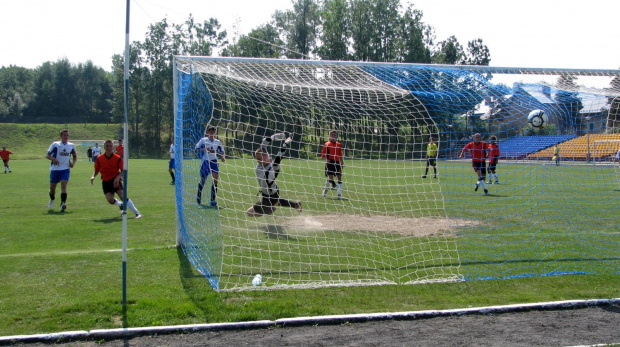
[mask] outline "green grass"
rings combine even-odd
[[[450,218],[458,228],[450,234],[432,235],[427,237],[405,236],[389,232],[366,231],[362,222],[357,232],[330,230],[309,230],[289,225],[285,229],[285,237],[273,238],[273,232],[261,231],[266,228],[284,225],[297,212],[281,207],[274,216],[261,218],[256,222],[244,218],[242,211],[253,202],[256,189],[253,180],[253,160],[229,160],[224,166],[225,178],[220,196],[225,205],[238,207],[221,210],[221,242],[225,259],[221,284],[224,289],[247,285],[253,273],[261,273],[270,284],[301,284],[314,281],[352,282],[374,280],[386,280],[402,283],[413,281],[446,280],[458,274],[468,279],[505,278],[521,276],[543,276],[564,273],[616,273],[619,262],[617,217],[614,213],[618,208],[618,198],[614,196],[615,172],[611,167],[573,165],[560,167],[534,164],[504,163],[501,167],[502,184],[489,186],[491,194],[487,197],[473,190],[474,179],[470,164],[466,161],[440,163],[441,180],[421,179],[422,163],[397,161],[348,161],[345,173],[345,193],[348,199],[343,201],[322,198],[319,194],[323,185],[322,164],[318,161],[286,160],[279,180],[282,196],[304,202],[304,217],[337,213],[359,216],[387,215],[401,217],[417,217]],[[192,197],[195,188],[190,183],[187,209],[198,215],[202,214]],[[469,227],[462,225],[467,220],[480,223]],[[576,181],[574,177],[583,178],[586,185]],[[218,273],[218,262],[213,272]]]
[[[175,245],[174,187],[169,185],[167,162],[162,160],[131,160],[129,170],[130,196],[145,217],[139,220],[128,217],[127,310],[121,306],[121,241],[122,221],[118,209],[105,201],[99,180],[90,186],[91,165],[81,160],[73,170],[69,187],[68,210],[64,213],[47,211],[49,166],[46,160],[11,160],[13,174],[0,174],[2,186],[0,240],[4,246],[0,252],[0,335],[30,334],[62,331],[200,323],[229,322],[302,316],[457,308],[560,300],[620,297],[620,275],[613,275],[572,275],[417,285],[352,287],[233,292],[214,292],[203,276],[195,271]],[[548,193],[549,200],[535,201],[539,205],[561,206],[563,210],[556,216],[536,216],[536,221],[528,221],[533,193],[515,194],[518,180],[531,180],[555,168],[536,168],[534,174],[513,169],[513,182],[493,188],[494,195],[486,197],[473,193],[470,183],[473,175],[468,164],[455,164],[451,175],[445,163],[446,178],[434,187],[425,187],[419,176],[419,165],[406,178],[419,180],[420,194],[433,197],[439,189],[454,193],[446,196],[446,211],[456,218],[473,213],[485,215],[487,205],[500,211],[514,211],[501,222],[512,222],[520,226],[532,223],[541,226],[531,229],[551,246],[566,239],[554,227],[553,217],[571,216],[570,210],[585,200],[568,190],[556,196]],[[255,198],[254,180],[251,162],[242,165],[227,161],[224,168],[227,182],[222,188],[222,196],[244,202],[241,210],[227,209],[221,212],[228,214],[241,213]],[[382,172],[354,176],[353,162],[344,181],[360,190],[347,201],[340,202],[339,211],[360,211],[355,205],[367,194],[382,196],[377,187],[365,187],[369,180]],[[286,163],[282,184],[288,197],[308,200],[308,209],[304,214],[325,213],[321,197],[309,192],[298,195],[291,194],[302,182],[295,182],[293,165]],[[470,230],[472,238],[513,237],[510,229],[495,227]],[[437,206],[412,209],[411,214],[430,216],[443,213]],[[618,218],[598,216],[603,230],[615,230],[609,227]],[[597,185],[585,182],[590,187],[585,198],[596,204]],[[481,209],[468,207],[462,212],[458,207],[471,200],[482,201]],[[557,169],[557,175],[579,175],[578,168]],[[587,235],[579,227],[567,226],[570,236]],[[561,192],[566,186],[550,182],[545,189]],[[398,186],[400,170],[385,179]],[[391,198],[398,204],[404,198],[396,190]],[[354,238],[356,233],[338,234],[342,238]],[[610,208],[617,206],[617,198],[608,202]],[[233,185],[235,179],[245,183],[245,187]],[[575,211],[573,223],[582,216]],[[278,211],[284,215],[291,215],[294,211]],[[391,213],[387,200],[384,213]]]

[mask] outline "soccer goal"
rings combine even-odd
[[[620,70],[527,69],[461,66],[199,57],[175,57],[174,66],[178,241],[190,263],[218,290],[423,283],[568,274],[615,273],[620,263],[619,236],[617,232],[619,197],[606,187],[619,176],[612,168],[549,161],[552,156],[523,161],[534,154],[585,136],[582,110],[586,104],[593,119],[609,123],[605,107],[620,91],[610,87],[612,79],[620,77]],[[279,205],[272,214],[254,217],[245,212],[260,200],[254,153],[264,140],[280,132],[293,139],[282,160],[276,182],[281,198],[302,202],[303,212]],[[216,193],[217,208],[197,201],[203,154],[195,147],[212,125],[224,148],[226,161],[219,161],[219,178]],[[491,134],[497,137],[501,155],[493,176],[478,177],[468,151],[460,152],[476,132],[489,144]],[[325,158],[320,157],[333,129],[343,150],[344,167],[330,182]],[[281,148],[281,138],[275,137],[265,148],[274,159]],[[535,109],[545,113],[544,122],[530,123],[527,116]],[[210,174],[203,185],[205,197],[215,182]],[[430,138],[438,147],[429,146]]]
[[[89,148],[95,147],[97,143],[101,149],[102,153],[104,152],[103,147],[105,140],[70,140],[70,142],[74,144],[76,146],[76,150],[78,157],[79,160],[88,160],[88,157],[87,152]]]
[[[620,148],[620,135],[618,135],[619,140],[601,140],[593,141],[593,162],[602,162],[613,163],[617,161],[616,157]],[[617,137],[612,135],[608,137]]]

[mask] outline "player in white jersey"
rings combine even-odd
[[[255,157],[258,163],[256,169],[256,175],[260,188],[260,192],[262,196],[261,200],[255,204],[246,211],[247,215],[251,217],[259,217],[263,215],[269,215],[273,214],[277,206],[281,206],[295,208],[298,212],[302,212],[302,206],[301,202],[295,202],[280,198],[276,180],[280,171],[280,164],[282,157],[285,153],[291,141],[290,137],[283,142],[279,151],[273,161],[271,159],[267,150],[267,145],[274,140],[284,140],[284,134],[274,134],[272,137],[263,139],[261,146],[255,152]]]
[[[222,162],[225,162],[225,152],[222,144],[219,139],[215,138],[216,127],[210,126],[207,130],[207,137],[202,138],[196,143],[195,148],[196,153],[202,155],[202,163],[200,171],[201,180],[198,186],[197,197],[197,203],[202,206],[202,191],[207,177],[211,174],[213,178],[213,183],[211,187],[210,207],[217,207],[217,201],[216,201],[218,181],[219,181],[219,170],[218,157],[221,158]]]
[[[172,137],[171,140],[171,144],[169,150],[170,157],[169,164],[169,172],[172,179],[171,183],[169,184],[174,185],[175,183],[175,174],[174,170],[175,166],[175,154],[174,137]]]
[[[61,183],[61,200],[60,211],[63,212],[66,210],[67,190],[67,186],[70,175],[70,169],[73,168],[77,160],[77,155],[75,145],[72,143],[68,142],[69,136],[69,131],[65,129],[60,132],[60,140],[52,143],[47,152],[46,158],[51,161],[50,172],[50,188],[49,192],[50,200],[48,204],[48,209],[53,209],[55,197],[56,187],[59,182]],[[73,161],[70,160],[72,156]]]
[[[92,159],[93,163],[95,162],[98,155],[101,155],[102,151],[101,147],[99,147],[98,143],[95,143],[95,147],[92,148]]]

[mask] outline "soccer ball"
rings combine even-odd
[[[548,118],[546,114],[543,110],[537,109],[532,111],[531,111],[528,116],[528,121],[533,127],[537,128],[541,128],[546,126],[548,122]]]

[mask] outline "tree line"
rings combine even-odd
[[[246,35],[230,35],[215,17],[199,22],[192,14],[181,24],[169,23],[166,18],[149,26],[143,41],[134,41],[130,47],[129,120],[130,144],[133,154],[139,157],[160,157],[166,150],[173,131],[173,88],[172,83],[173,55],[179,55],[249,57],[418,63],[489,65],[491,52],[479,37],[462,46],[455,35],[438,42],[433,27],[423,21],[423,12],[412,5],[403,8],[399,0],[292,0],[292,10],[275,11],[270,21],[253,29]],[[124,54],[115,54],[112,58],[112,71],[106,71],[90,62],[73,65],[66,58],[53,62],[46,62],[35,69],[12,66],[0,68],[0,121],[27,123],[38,122],[61,123],[121,123],[124,119]]]

